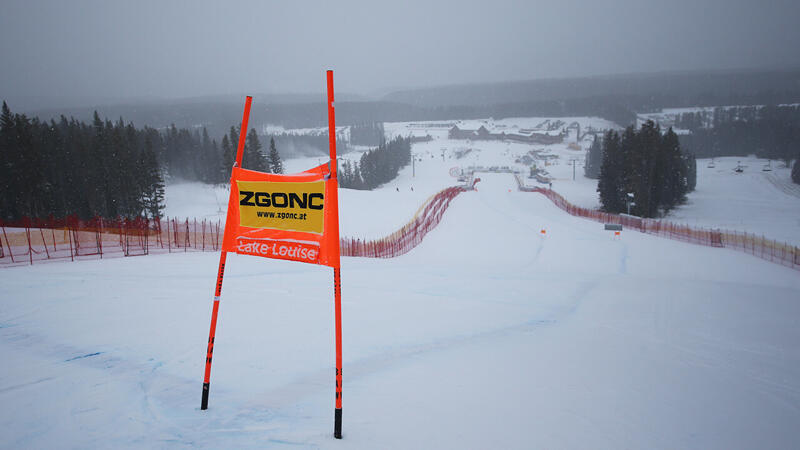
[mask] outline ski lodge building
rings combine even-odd
[[[488,140],[506,140],[525,143],[547,145],[564,142],[564,133],[554,134],[541,133],[528,129],[521,129],[517,131],[508,133],[504,131],[497,133],[490,132],[485,126],[481,125],[477,130],[463,129],[458,127],[458,125],[454,125],[448,132],[448,138],[453,139]]]

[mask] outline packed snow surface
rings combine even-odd
[[[477,191],[459,194],[436,229],[413,251],[395,259],[342,259],[344,356],[343,441],[333,440],[334,368],[332,273],[330,268],[229,254],[214,351],[209,410],[199,410],[203,372],[218,254],[190,253],[17,267],[0,270],[3,294],[0,310],[0,447],[7,448],[576,448],[794,448],[800,437],[800,279],[797,272],[732,250],[695,246],[625,230],[617,241],[597,223],[565,215],[540,194],[517,192],[512,175],[481,173]],[[413,178],[406,169],[398,180],[373,193],[341,193],[343,234],[376,233],[399,226],[424,197],[453,182],[446,173],[453,161],[424,157]]]

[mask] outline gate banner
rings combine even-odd
[[[223,251],[337,267],[339,262],[337,182],[335,178],[331,178],[329,165],[325,164],[298,174],[286,175],[265,173],[234,167],[231,176],[231,189],[223,240]]]

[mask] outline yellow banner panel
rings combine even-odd
[[[237,181],[239,196],[239,204],[240,226],[254,228],[306,232],[323,234],[324,227],[325,181],[303,182],[279,182]]]

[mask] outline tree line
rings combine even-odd
[[[62,116],[58,121],[45,122],[19,114],[12,114],[7,104],[3,102],[0,120],[0,217],[7,220],[16,220],[24,217],[45,218],[49,216],[60,217],[71,215],[87,218],[99,215],[105,217],[132,217],[136,216],[159,217],[164,207],[164,182],[162,169],[158,162],[157,149],[164,139],[159,132],[151,128],[139,130],[129,123],[101,120],[96,113],[92,122],[88,124]]]
[[[369,122],[365,123],[355,124],[350,127],[350,144],[354,145],[373,146],[379,146],[385,139],[385,134],[383,122]]]
[[[25,217],[43,218],[76,215],[82,218],[100,217],[160,217],[164,208],[164,186],[166,178],[211,183],[223,183],[228,181],[235,156],[239,132],[236,127],[231,127],[219,146],[215,140],[210,139],[206,130],[177,129],[174,125],[163,131],[145,126],[142,130],[120,119],[116,122],[101,119],[96,111],[90,124],[63,116],[48,122],[12,112],[4,101],[0,118],[0,219],[15,220]],[[253,128],[247,135],[242,167],[266,172],[283,173],[282,161],[272,138],[268,153],[264,153],[258,136]]]
[[[274,138],[270,138],[269,152],[265,154],[262,150],[262,145],[255,129],[251,128],[246,137],[242,158],[242,168],[263,172],[280,174],[284,173],[282,161],[276,146]],[[222,150],[220,159],[221,169],[218,173],[218,178],[214,180],[198,180],[210,183],[226,183],[230,177],[230,169],[234,163],[238,146],[240,127],[231,126],[228,133],[223,136],[221,146]]]
[[[762,158],[782,160],[788,166],[792,160],[800,158],[800,105],[790,106],[736,107],[725,108],[717,107],[712,111],[687,112],[676,117],[675,126],[690,130],[691,134],[680,136],[681,146],[700,157],[740,156],[755,155]]]
[[[362,154],[359,162],[351,162],[347,160],[343,162],[337,175],[340,187],[363,190],[371,190],[396,178],[400,169],[408,165],[411,161],[411,142],[409,138],[397,137],[390,141],[381,143],[378,147]]]
[[[678,137],[670,127],[664,134],[653,121],[646,121],[638,131],[632,126],[627,127],[621,134],[614,130],[610,130],[590,148],[590,155],[587,159],[597,162],[598,152],[602,155],[599,170],[598,190],[602,207],[605,212],[618,213],[627,212],[629,204],[631,213],[643,217],[657,217],[667,212],[684,201],[687,193],[693,191],[696,185],[696,161],[694,155],[682,151]]]

